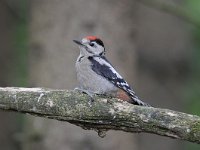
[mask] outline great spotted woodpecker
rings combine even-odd
[[[76,40],[74,40],[75,43],[79,45],[80,53],[79,57],[77,58],[76,65],[77,78],[79,82],[79,88],[76,88],[86,93],[92,97],[94,93],[95,94],[103,94],[110,95],[112,96],[136,105],[149,106],[149,105],[145,103],[138,98],[133,90],[117,71],[114,68],[108,60],[106,59],[105,54],[105,48],[103,43],[100,39],[95,36],[87,36],[80,41]]]

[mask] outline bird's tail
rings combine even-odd
[[[131,103],[137,105],[143,106],[152,107],[150,105],[144,102],[138,98],[138,97],[133,90],[129,89],[131,90],[128,90],[128,93],[131,98]]]
[[[150,105],[149,104],[144,102],[137,97],[136,96],[132,97],[131,95],[131,103],[135,105],[145,106],[150,107],[152,106]]]

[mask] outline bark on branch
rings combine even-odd
[[[5,110],[17,111],[23,113],[28,113],[37,116],[60,120],[69,122],[76,125],[80,126],[84,129],[92,129],[98,131],[99,135],[103,137],[105,132],[108,130],[120,130],[128,132],[146,132],[170,137],[184,140],[196,143],[200,143],[200,117],[198,116],[187,114],[166,109],[147,107],[136,106],[122,101],[117,99],[113,99],[109,98],[96,96],[94,102],[90,103],[89,98],[86,94],[82,94],[77,92],[64,90],[56,90],[40,88],[21,88],[9,87],[7,88],[0,88],[0,109]]]

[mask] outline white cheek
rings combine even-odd
[[[104,51],[104,48],[100,46],[97,46],[96,49],[97,53],[100,53]]]

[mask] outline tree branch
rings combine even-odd
[[[90,103],[88,95],[72,91],[60,90],[56,90],[40,88],[19,88],[9,87],[7,88],[0,88],[0,109],[5,110],[17,111],[23,113],[28,113],[37,116],[66,121],[73,124],[80,126],[84,129],[92,129],[98,132],[101,137],[103,137],[105,132],[110,129],[115,130],[120,130],[128,132],[145,132],[152,133],[160,135],[184,140],[196,143],[200,143],[200,117],[193,115],[187,114],[166,109],[147,107],[136,106],[122,101],[117,99],[113,99],[109,98],[96,96],[94,102]]]

